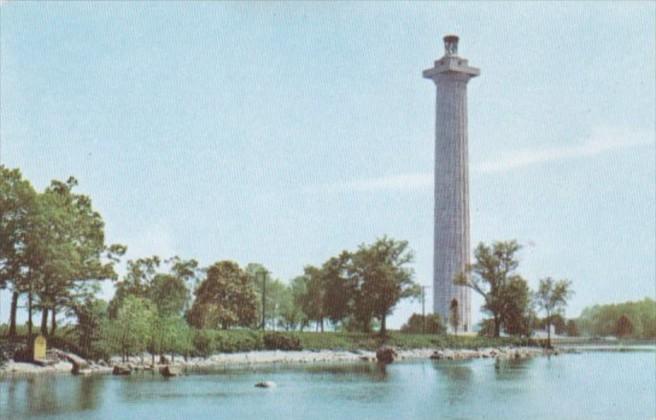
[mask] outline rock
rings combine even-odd
[[[389,364],[393,362],[398,355],[394,348],[387,346],[381,346],[376,352],[376,358],[379,363]]]
[[[441,360],[444,358],[444,354],[440,351],[435,351],[430,355],[430,359],[435,360]]]
[[[175,367],[170,365],[166,365],[166,366],[161,367],[159,371],[162,376],[167,377],[172,377],[179,376],[183,373],[180,367]]]
[[[129,364],[127,365],[115,365],[112,372],[113,375],[130,375],[132,372],[132,368]]]
[[[264,382],[259,382],[255,384],[255,387],[262,388],[275,388],[276,386],[276,384],[274,382],[270,381],[262,381]]]

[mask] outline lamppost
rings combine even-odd
[[[264,332],[266,325],[266,279],[267,273],[265,269],[261,268],[256,274],[261,278],[262,286],[262,323],[261,327]]]

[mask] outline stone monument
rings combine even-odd
[[[33,345],[33,352],[32,357],[33,361],[46,361],[46,339],[42,335],[38,335],[34,340]]]
[[[450,309],[454,308],[457,312],[458,331],[471,331],[471,296],[468,288],[454,284],[454,278],[464,270],[470,255],[469,197],[468,172],[467,92],[467,82],[480,74],[479,69],[469,66],[468,61],[458,55],[458,36],[448,35],[443,38],[445,51],[444,56],[434,62],[434,67],[423,71],[423,77],[432,80],[437,87],[435,140],[434,229],[433,293],[434,301],[434,313],[439,314],[448,326],[450,317]]]

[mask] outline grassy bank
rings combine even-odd
[[[473,336],[436,335],[428,334],[407,334],[392,330],[386,339],[382,339],[378,334],[335,332],[277,332],[253,330],[205,330],[192,330],[189,344],[185,353],[195,356],[207,356],[217,353],[231,353],[264,350],[339,350],[343,351],[366,350],[375,350],[383,343],[402,349],[437,348],[465,349],[514,345],[526,345],[527,341],[514,338],[493,338]],[[55,337],[48,338],[48,346],[58,348],[80,354],[75,334],[67,327],[61,329]],[[112,353],[110,344],[101,341],[96,344],[97,354],[105,354],[99,358],[105,358]],[[6,338],[0,336],[0,344],[8,342]],[[25,337],[19,337],[18,342],[27,343]],[[99,357],[81,354],[95,359]]]

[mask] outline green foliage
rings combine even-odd
[[[0,164],[0,239],[0,290],[10,286],[12,290],[12,305],[10,311],[10,327],[8,333],[12,337],[16,335],[16,323],[17,301],[20,294],[28,290],[30,279],[28,275],[29,257],[27,250],[27,244],[30,233],[31,220],[35,207],[36,193],[30,183],[22,178],[21,172],[17,169],[9,169]]]
[[[95,298],[87,297],[84,301],[76,303],[71,309],[72,314],[77,318],[77,324],[74,329],[78,337],[79,354],[84,357],[94,359],[103,359],[108,357],[109,353],[106,348],[102,346],[102,326],[107,320],[107,302]]]
[[[54,180],[45,191],[37,196],[27,238],[25,251],[28,256],[29,290],[36,295],[36,303],[43,313],[41,327],[42,334],[47,334],[47,314],[51,310],[53,318],[51,334],[56,326],[54,319],[56,312],[63,307],[71,307],[79,300],[92,296],[98,291],[98,280],[115,279],[114,265],[125,250],[124,246],[116,245],[106,246],[104,235],[104,224],[100,215],[93,209],[90,197],[74,193],[73,189],[77,186],[77,180],[71,176],[66,182]]]
[[[145,351],[153,338],[157,317],[157,309],[153,303],[146,299],[130,295],[125,298],[117,314],[116,319],[110,321],[105,324],[105,330],[103,335],[114,352],[122,355],[125,359],[128,355]]]
[[[200,284],[195,292],[196,297],[188,316],[190,323],[197,328],[218,327],[225,329],[235,326],[252,326],[256,323],[257,307],[255,291],[249,277],[234,261],[223,261],[213,264],[207,271],[207,276]]]
[[[576,321],[574,320],[568,320],[566,324],[566,332],[567,336],[572,337],[576,337],[580,335],[578,326]]]
[[[623,314],[617,321],[615,331],[615,335],[622,338],[627,337],[632,335],[634,329],[633,324],[626,314]]]
[[[545,312],[547,316],[547,325],[548,337],[547,346],[551,346],[550,334],[551,330],[552,315],[560,313],[566,305],[569,298],[572,294],[571,287],[571,282],[564,280],[555,281],[551,278],[540,279],[539,288],[535,295],[535,299],[537,306]]]
[[[532,304],[531,299],[532,297],[531,292],[526,281],[521,276],[511,276],[500,294],[502,300],[505,304],[502,313],[502,322],[504,330],[508,335],[526,336],[530,336],[532,331],[531,320],[536,318],[531,308]]]
[[[608,336],[617,334],[617,322],[624,314],[631,323],[633,327],[633,331],[629,336],[633,338],[648,339],[656,338],[656,301],[650,298],[646,298],[640,301],[619,303],[620,304],[597,305],[590,307],[584,309],[577,321],[581,331],[589,335],[598,336]]]
[[[390,238],[384,237],[369,245],[361,245],[351,258],[350,273],[354,282],[355,294],[354,302],[356,318],[364,320],[370,317],[376,317],[381,323],[380,332],[383,336],[386,332],[386,317],[392,313],[394,308],[401,299],[413,297],[417,297],[422,293],[419,287],[413,280],[413,270],[407,266],[413,261],[414,255],[408,247],[407,241],[397,241]]]
[[[147,294],[151,301],[156,305],[161,316],[181,316],[187,307],[190,299],[190,294],[186,284],[183,278],[169,274],[157,274],[154,278]]]
[[[437,314],[429,314],[424,317],[421,314],[413,313],[408,320],[407,323],[402,326],[401,332],[405,333],[418,334],[424,333],[429,334],[443,334],[447,331],[439,315]]]
[[[519,264],[516,254],[521,246],[514,240],[510,241],[494,242],[490,246],[480,243],[474,252],[475,263],[468,266],[465,273],[458,275],[454,281],[457,284],[469,287],[484,298],[483,311],[491,314],[493,323],[493,336],[499,337],[502,325],[527,311],[528,299],[524,302],[515,302],[514,298],[523,288],[526,283],[515,271]]]

